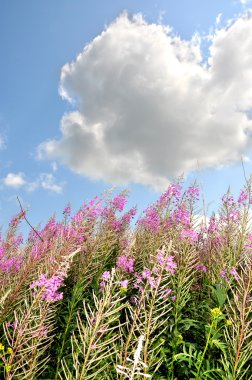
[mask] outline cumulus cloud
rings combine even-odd
[[[243,154],[248,154],[251,143],[252,121],[248,112],[252,106],[252,19],[250,13],[239,17],[226,27],[216,29],[211,38],[208,61],[203,60],[200,45],[200,36],[194,36],[189,42],[173,34],[171,28],[158,24],[148,24],[140,15],[129,18],[125,12],[88,44],[74,62],[66,64],[61,70],[60,95],[75,106],[75,111],[66,113],[61,120],[61,138],[48,140],[39,146],[38,153],[39,158],[58,159],[74,171],[94,179],[102,179],[109,182],[123,184],[133,182],[160,188],[165,187],[170,179],[195,170],[199,161],[201,168],[215,167],[239,161]]]
[[[57,183],[55,178],[53,174],[51,173],[41,173],[35,181],[30,181],[26,180],[24,174],[20,172],[18,173],[8,173],[5,178],[3,178],[2,182],[5,186],[17,189],[23,187],[26,191],[31,192],[35,190],[40,188],[51,191],[57,193],[62,193],[63,187],[63,183]]]
[[[8,173],[6,177],[3,180],[3,184],[8,187],[17,188],[19,188],[25,185],[26,184],[26,180],[24,178],[24,174],[20,172],[18,173]]]

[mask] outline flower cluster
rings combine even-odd
[[[188,241],[189,239],[190,243],[196,242],[198,239],[198,234],[199,236],[198,232],[195,231],[190,229],[186,229],[188,230],[182,230],[181,233],[181,239],[187,241]]]
[[[170,255],[166,256],[163,250],[159,250],[158,249],[156,258],[161,267],[164,267],[164,269],[172,274],[174,274],[177,268],[177,265],[175,261],[174,263],[174,256]]]
[[[40,294],[42,298],[50,302],[54,302],[59,300],[63,298],[63,292],[58,293],[59,288],[62,287],[63,279],[62,277],[58,276],[52,276],[52,277],[48,279],[46,278],[46,274],[41,274],[40,278],[29,286],[32,289],[36,288],[36,290],[34,294],[35,296],[37,293],[37,288],[42,288],[42,290]]]
[[[134,270],[134,261],[136,261],[132,258],[127,257],[126,255],[121,255],[123,256],[118,257],[117,262],[117,266],[118,270],[119,268],[124,272],[133,272]]]
[[[215,319],[220,318],[218,317],[222,316],[223,313],[221,312],[220,308],[214,308],[210,310],[212,318]]]
[[[149,207],[144,211],[145,215],[144,217],[139,219],[138,222],[138,224],[144,226],[148,230],[155,233],[156,232],[157,232],[160,226],[160,217],[158,212],[156,208],[154,207]]]

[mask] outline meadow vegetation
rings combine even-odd
[[[109,193],[85,203],[73,214],[69,205],[64,209],[61,222],[53,216],[44,227],[37,227],[31,231],[25,242],[19,232],[20,226],[26,216],[23,210],[11,220],[8,230],[1,236],[0,247],[0,378],[7,380],[15,379],[28,380],[100,380],[147,379],[168,380],[207,379],[252,380],[252,230],[250,221],[251,191],[251,181],[247,181],[236,200],[229,191],[221,198],[219,210],[209,218],[203,216],[199,187],[195,183],[184,190],[182,181],[178,180],[169,186],[159,199],[145,210],[132,227],[137,208],[126,209],[128,193],[124,192],[114,195]]]

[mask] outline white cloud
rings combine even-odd
[[[242,5],[246,5],[252,1],[250,0],[240,0],[240,2]]]
[[[54,192],[60,194],[58,193],[62,193],[63,189],[63,183],[57,183],[55,178],[53,174],[51,173],[41,173],[39,177],[34,181],[29,183],[27,187],[27,191],[32,192],[39,188],[40,188]]]
[[[242,155],[248,154],[251,143],[252,121],[247,112],[252,106],[252,19],[249,13],[240,17],[224,28],[217,29],[211,37],[208,64],[204,63],[201,54],[199,37],[195,36],[188,42],[172,34],[171,28],[145,22],[140,16],[135,16],[130,20],[126,14],[121,15],[102,33],[89,43],[73,62],[65,65],[61,73],[60,94],[77,106],[78,110],[64,114],[61,123],[61,140],[49,140],[40,145],[38,152],[39,158],[58,159],[74,171],[94,179],[101,179],[114,183],[136,182],[162,189],[170,179],[197,169],[197,160],[202,168],[215,167],[239,161]]]
[[[42,173],[39,179],[39,182],[42,188],[48,190],[53,191],[51,192],[61,193],[63,189],[63,185],[61,184],[57,184],[53,175],[54,174],[48,173]]]
[[[55,178],[53,174],[51,173],[41,173],[38,178],[34,181],[31,181],[25,180],[25,177],[23,173],[19,172],[20,173],[8,173],[6,177],[2,180],[2,182],[5,186],[14,188],[19,189],[17,188],[23,187],[26,191],[30,192],[35,191],[35,190],[40,188],[51,191],[57,193],[62,193],[63,187],[63,183],[57,183]]]
[[[4,185],[8,187],[17,188],[19,188],[25,185],[26,184],[26,180],[24,178],[24,174],[20,172],[18,173],[8,173],[6,177],[3,180]]]

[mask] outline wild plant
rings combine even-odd
[[[120,289],[115,277],[116,276],[115,269],[112,269],[112,272],[104,272],[102,279],[105,283],[102,291],[102,295],[98,298],[93,292],[93,298],[95,307],[93,311],[88,303],[83,302],[83,311],[78,312],[77,319],[77,331],[74,332],[71,339],[72,349],[72,363],[69,365],[65,359],[62,360],[62,364],[64,376],[60,375],[60,379],[74,379],[78,380],[91,379],[97,379],[97,376],[102,379],[102,373],[103,373],[115,354],[114,343],[119,338],[118,331],[120,327],[120,312],[125,307],[123,303],[124,297],[120,297]],[[114,287],[119,288],[114,290]]]
[[[243,263],[239,265],[238,272],[234,272],[233,278],[227,278],[229,292],[227,298],[228,302],[225,306],[228,322],[226,326],[224,335],[227,348],[227,352],[224,353],[222,357],[222,361],[227,379],[252,379],[251,366],[252,338],[252,305],[251,301],[252,287],[252,260],[250,251],[243,251]]]
[[[24,209],[12,220],[5,236],[0,237],[0,377],[6,379],[61,380],[94,379],[109,380],[138,379],[145,378],[175,380],[204,379],[251,380],[252,339],[251,326],[251,288],[252,276],[251,261],[252,235],[250,219],[251,195],[251,180],[247,181],[237,199],[229,191],[222,198],[218,212],[210,217],[209,222],[199,223],[199,189],[196,183],[184,190],[181,178],[175,183],[170,185],[157,201],[146,209],[133,229],[130,224],[136,213],[135,207],[124,213],[127,199],[127,191],[113,197],[112,193],[97,197],[86,203],[73,215],[69,204],[63,212],[63,220],[58,222],[53,215],[44,227],[32,228],[25,244],[18,230],[19,224],[27,219]]]
[[[121,330],[122,345],[121,358],[119,366],[125,367],[128,356],[133,354],[134,346],[137,344],[138,338],[144,334],[143,355],[143,373],[147,374],[148,371],[156,372],[162,360],[160,353],[164,342],[163,335],[168,328],[169,320],[169,313],[171,309],[171,299],[173,290],[170,288],[171,284],[171,277],[175,272],[177,266],[172,257],[174,256],[170,255],[172,245],[171,243],[167,249],[164,247],[149,257],[149,266],[144,267],[140,273],[134,272],[135,279],[133,287],[138,290],[139,294],[135,305],[129,304],[126,313],[126,324]]]

